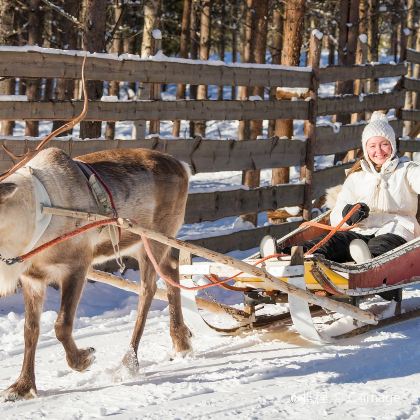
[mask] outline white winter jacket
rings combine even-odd
[[[387,233],[393,233],[402,237],[408,241],[420,235],[420,226],[416,219],[416,215],[418,204],[417,196],[420,192],[420,165],[405,158],[395,157],[382,165],[380,173],[375,170],[372,163],[362,159],[362,170],[355,172],[348,176],[341,191],[338,195],[336,204],[330,215],[331,225],[335,226],[343,219],[342,212],[345,205],[361,202],[366,203],[370,209],[369,217],[358,224],[353,231],[366,235],[379,235]]]

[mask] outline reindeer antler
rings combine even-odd
[[[76,117],[67,123],[63,125],[46,136],[34,150],[30,150],[26,152],[23,156],[17,156],[15,155],[3,145],[3,148],[8,155],[13,159],[18,159],[22,157],[22,159],[7,171],[0,175],[0,182],[8,177],[26,164],[42,150],[48,142],[61,133],[71,129],[72,128],[85,118],[88,110],[88,97],[87,92],[84,72],[87,55],[85,55],[83,60],[81,76],[84,99],[84,105],[81,113]]]

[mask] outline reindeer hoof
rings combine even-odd
[[[1,393],[1,398],[2,396],[3,401],[11,401],[26,400],[36,398],[37,394],[35,386],[26,382],[19,381],[14,384]]]
[[[68,365],[73,369],[77,371],[81,372],[85,370],[91,366],[95,359],[94,354],[96,350],[92,347],[88,347],[90,348],[79,350],[77,351],[76,355],[72,355],[72,357],[67,357]]]
[[[192,334],[186,325],[184,327],[175,333],[173,332],[171,333],[173,341],[173,345],[175,353],[180,356],[183,357],[188,354],[192,351],[192,346],[190,338],[192,337]]]
[[[131,375],[135,375],[139,373],[140,368],[137,356],[132,348],[124,355],[122,362],[123,365],[128,371]]]

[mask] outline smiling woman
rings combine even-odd
[[[330,218],[331,226],[337,226],[346,215],[352,210],[352,214],[344,226],[351,227],[351,230],[338,232],[314,252],[322,255],[327,259],[338,262],[346,262],[354,260],[358,263],[364,263],[372,258],[391,250],[420,235],[420,227],[416,218],[418,202],[417,196],[420,192],[420,166],[404,157],[400,158],[397,154],[395,133],[388,121],[386,115],[380,112],[374,112],[370,121],[366,126],[362,135],[363,158],[355,163],[350,170],[341,190],[337,197],[337,201],[331,212]],[[303,243],[305,253],[322,239],[325,235]],[[353,206],[359,205],[358,209],[353,212]]]

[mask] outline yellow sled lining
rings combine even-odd
[[[339,273],[335,272],[324,265],[318,262],[317,266],[322,269],[324,273],[334,285],[340,288],[344,289],[348,289],[348,279],[345,273]],[[306,285],[309,290],[324,290],[315,279],[312,274],[311,270],[313,263],[312,261],[305,261],[304,266],[304,274]],[[271,287],[266,287],[264,279],[255,277],[241,277],[240,280],[235,283],[236,286],[241,287],[246,287],[246,286],[265,289],[266,290],[272,290]],[[280,280],[287,282],[289,278],[285,277],[279,277]]]

